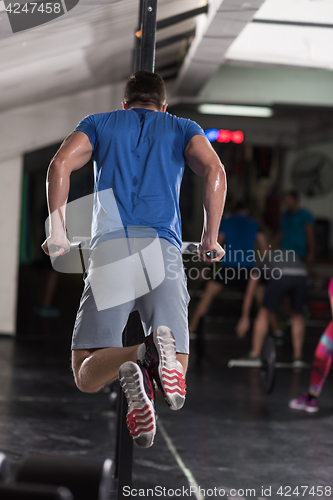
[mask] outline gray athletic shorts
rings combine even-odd
[[[72,341],[72,349],[90,349],[112,347],[122,347],[122,333],[126,325],[129,315],[133,311],[139,311],[145,335],[149,335],[160,325],[168,326],[175,336],[177,352],[189,354],[188,305],[190,299],[187,289],[186,277],[181,254],[177,248],[165,239],[125,238],[105,242],[99,245],[93,250],[89,263],[89,267],[84,279],[85,285],[75,323]]]

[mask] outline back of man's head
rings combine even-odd
[[[284,193],[284,204],[287,209],[287,211],[296,212],[299,208],[299,195],[297,191],[295,190],[290,190]]]
[[[235,213],[244,212],[248,213],[249,212],[249,208],[248,204],[241,200],[239,201],[237,201],[236,206],[235,204],[234,211]]]
[[[153,106],[157,109],[160,110],[162,106],[166,103],[166,91],[164,81],[160,75],[144,70],[140,70],[131,76],[128,80],[125,88],[124,101],[127,105],[129,109],[135,105],[146,105]]]
[[[294,189],[289,189],[283,194],[286,196],[292,197],[293,198],[295,202],[299,202],[299,193]]]

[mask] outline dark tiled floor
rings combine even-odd
[[[187,379],[188,393],[186,404],[181,412],[171,412],[160,398],[157,407],[159,420],[167,434],[167,439],[159,427],[154,446],[147,450],[134,447],[133,488],[140,489],[160,487],[168,489],[185,488],[181,496],[185,498],[189,483],[170,449],[170,439],[185,467],[190,471],[198,485],[205,490],[223,486],[226,493],[225,498],[242,498],[231,490],[254,489],[256,499],[262,498],[261,487],[272,488],[271,498],[319,498],[309,494],[288,497],[276,494],[279,487],[314,486],[333,486],[333,403],[332,399],[333,377],[329,375],[320,402],[320,413],[313,415],[293,412],[287,408],[288,399],[301,393],[307,386],[309,371],[279,370],[275,389],[272,395],[266,397],[261,391],[258,372],[254,369],[227,369],[227,359],[243,354],[249,345],[236,342],[231,325],[208,323],[208,333],[217,333],[217,337],[207,342],[207,354],[201,366],[197,367],[193,356]],[[77,299],[75,282],[71,299],[63,309],[67,311],[61,319],[50,321],[37,319],[23,310],[19,325],[19,334],[15,340],[0,336],[0,450],[7,454],[14,466],[28,453],[41,453],[96,457],[113,457],[115,444],[116,416],[110,404],[108,393],[103,392],[93,395],[82,394],[75,388],[69,366],[71,328]],[[306,357],[310,361],[320,331],[308,331]],[[290,345],[287,341],[278,351],[280,359],[286,360],[290,355]],[[244,498],[250,498],[250,492],[244,491]],[[161,498],[156,490],[154,498]]]

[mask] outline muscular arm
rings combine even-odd
[[[225,202],[227,186],[224,168],[219,158],[206,138],[198,135],[193,137],[190,141],[185,151],[185,157],[186,161],[192,170],[203,179],[203,194],[204,222],[201,243],[199,247],[200,255],[203,259],[206,251],[216,249],[219,256],[211,261],[218,261],[224,256],[224,251],[218,242],[218,232]]]
[[[59,255],[65,253],[69,250],[69,244],[66,236],[65,225],[65,207],[68,196],[70,184],[70,176],[72,171],[80,169],[91,159],[92,147],[87,135],[82,132],[74,132],[66,138],[64,142],[52,160],[48,170],[46,185],[49,214],[50,214],[50,237],[43,243],[42,247],[45,253],[49,254],[48,245],[54,244],[61,247],[60,250],[52,255]]]

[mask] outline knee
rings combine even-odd
[[[304,323],[304,319],[302,314],[297,312],[292,312],[291,317],[293,322]]]
[[[269,319],[271,313],[272,314],[271,310],[270,312],[266,307],[261,307],[259,310],[259,314],[262,318]]]
[[[267,308],[261,307],[258,312],[256,320],[256,324],[265,325],[269,323],[269,315],[270,313]]]
[[[75,383],[77,387],[81,392],[90,394],[95,393],[99,391],[99,388],[97,388],[93,385],[89,379],[85,379],[79,376],[79,374],[77,375],[74,374],[74,377]]]
[[[94,393],[98,392],[99,388],[97,388],[93,385],[91,380],[81,369],[81,365],[74,365],[72,368],[75,383],[77,387],[81,392],[86,393]]]

